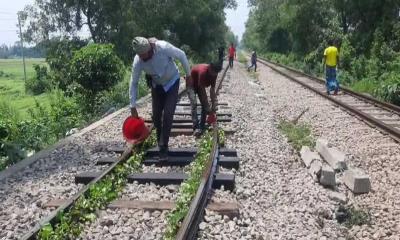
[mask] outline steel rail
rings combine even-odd
[[[324,92],[317,89],[304,82],[297,79],[293,76],[277,68],[276,65],[280,67],[301,75],[305,76],[310,79],[318,82],[322,84],[324,80],[315,77],[304,73],[294,69],[288,67],[281,64],[277,64],[270,61],[264,59],[260,60],[258,58],[258,62],[269,67],[280,74],[286,77],[308,89],[326,98],[354,114],[359,116],[361,119],[366,121],[373,125],[378,127],[390,135],[396,141],[400,142],[400,130],[399,130],[372,116],[371,115],[361,111],[357,108],[343,102],[330,95],[328,95]],[[378,100],[352,91],[346,88],[341,88],[344,92],[357,98],[358,99],[384,109],[395,113],[400,115],[400,108],[392,104],[382,102]]]
[[[180,227],[176,236],[176,240],[191,240],[196,238],[197,232],[200,224],[203,218],[204,212],[210,196],[209,194],[213,184],[214,176],[216,172],[219,152],[218,129],[218,125],[213,123],[212,130],[212,151],[207,162],[207,165],[202,175],[201,181],[198,189],[195,196],[192,201],[189,210],[182,223]],[[217,87],[216,92],[218,94],[226,75],[229,65],[224,70]]]

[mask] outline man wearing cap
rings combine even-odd
[[[187,91],[188,95],[191,105],[191,109],[193,125],[194,133],[195,136],[200,136],[205,129],[206,115],[215,115],[216,109],[216,92],[215,88],[216,84],[216,79],[218,75],[222,68],[221,63],[212,63],[208,64],[200,64],[193,66],[191,73],[191,77],[190,82],[186,80]],[[197,106],[196,95],[198,95],[202,107],[201,114],[200,122],[199,124],[197,113]],[[206,91],[206,87],[210,87],[211,108],[210,108]]]
[[[159,40],[153,38],[149,39],[141,37],[135,37],[132,42],[133,48],[136,53],[133,63],[132,70],[132,75],[130,85],[130,101],[131,113],[133,117],[138,117],[138,113],[136,109],[136,102],[138,83],[142,70],[151,77],[152,114],[153,122],[156,129],[160,156],[160,160],[167,160],[168,156],[168,143],[173,121],[173,117],[178,99],[178,95],[180,75],[174,59],[178,59],[181,63],[186,73],[186,78],[190,80],[190,68],[188,60],[185,53],[180,49],[165,41]]]

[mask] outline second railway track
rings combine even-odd
[[[384,102],[378,100],[369,96],[357,93],[345,87],[341,87],[341,90],[338,95],[327,95],[324,80],[304,73],[298,70],[276,63],[274,63],[264,59],[259,59],[258,62],[269,67],[275,71],[281,74],[303,86],[326,98],[353,114],[370,125],[378,127],[382,131],[390,135],[395,140],[399,142],[400,140],[400,107]]]

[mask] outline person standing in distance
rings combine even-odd
[[[129,90],[131,114],[134,117],[139,117],[136,107],[136,103],[138,82],[143,70],[151,80],[152,112],[152,118],[154,126],[156,129],[160,160],[168,160],[168,144],[178,97],[179,84],[180,80],[180,75],[174,59],[178,59],[181,63],[186,74],[186,78],[190,81],[190,69],[189,62],[184,51],[167,42],[153,38],[149,39],[142,37],[135,37],[132,42],[133,49],[136,53],[132,67],[132,73]]]
[[[229,56],[229,64],[230,68],[233,68],[233,62],[236,57],[236,50],[233,43],[232,42],[228,50]]]
[[[333,40],[329,40],[328,43],[329,46],[325,49],[324,54],[324,60],[323,64],[325,68],[326,74],[326,87],[327,93],[329,96],[331,91],[334,91],[334,95],[338,94],[339,88],[339,84],[337,80],[337,69],[339,62],[339,52]]]

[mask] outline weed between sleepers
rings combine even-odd
[[[38,239],[43,240],[54,240],[75,239],[81,234],[85,223],[94,221],[97,217],[96,212],[100,209],[104,209],[111,201],[115,200],[126,185],[128,174],[140,171],[142,161],[144,160],[144,154],[146,150],[155,145],[156,141],[155,132],[153,131],[150,137],[142,144],[136,148],[136,152],[124,163],[116,166],[114,170],[107,176],[103,179],[91,186],[85,195],[80,197],[71,209],[67,213],[61,212],[57,217],[58,223],[54,226],[49,223],[42,227],[38,235]]]
[[[183,182],[179,188],[178,195],[175,208],[168,214],[167,218],[167,222],[166,231],[164,235],[164,240],[170,240],[174,239],[181,224],[183,220],[187,214],[192,200],[196,194],[197,191],[200,184],[201,178],[212,150],[212,133],[208,131],[203,135],[200,141],[199,151],[196,155],[195,160],[190,165],[189,175],[188,179]]]

